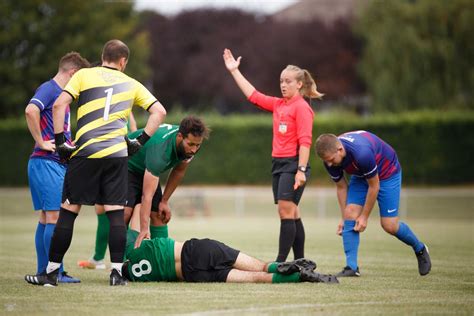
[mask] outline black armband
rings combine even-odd
[[[144,145],[150,138],[150,136],[144,131],[136,138],[138,142],[142,145]]]
[[[54,135],[55,139],[55,145],[57,146],[62,144],[65,143],[66,140],[65,139],[64,132],[59,132],[61,133],[58,133]]]

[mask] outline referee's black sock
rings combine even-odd
[[[112,263],[119,263],[123,262],[126,240],[126,228],[124,220],[124,209],[118,209],[116,210],[107,211],[106,214],[109,220],[110,225],[109,238],[109,242],[110,258]]]
[[[76,218],[78,214],[75,213],[61,207],[59,215],[54,232],[51,239],[51,243],[49,251],[49,261],[57,263],[61,263],[63,259],[64,255],[67,251],[71,243],[72,239],[74,223]]]
[[[293,246],[294,259],[296,260],[297,259],[304,258],[304,252],[305,236],[305,232],[303,224],[301,218],[299,218],[295,220],[295,224],[296,230],[294,242],[292,248]]]
[[[294,242],[296,233],[296,227],[294,219],[282,219],[281,221],[279,241],[279,250],[278,255],[276,259],[277,262],[282,262],[286,261],[287,257]]]

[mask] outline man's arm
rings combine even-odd
[[[156,191],[157,186],[159,181],[159,177],[157,177],[152,174],[147,170],[145,170],[142,192],[142,197],[140,213],[140,231],[139,235],[136,240],[135,244],[135,248],[139,247],[143,239],[150,239],[150,228],[149,230],[150,222],[150,217],[153,197]]]
[[[363,232],[366,228],[368,219],[373,208],[379,192],[380,184],[378,174],[368,179],[366,179],[368,184],[368,191],[366,196],[366,200],[361,213],[356,220],[356,224],[354,228],[355,231]]]
[[[71,95],[63,91],[59,96],[54,103],[53,108],[53,119],[54,133],[57,134],[64,132],[64,122],[67,106],[72,102],[72,98]]]
[[[50,151],[54,152],[55,148],[54,141],[50,140],[44,141],[42,137],[40,126],[40,110],[35,104],[29,103],[25,110],[25,115],[27,123],[28,128],[33,138],[40,148],[46,151]]]
[[[156,101],[148,110],[149,114],[150,114],[145,127],[144,131],[147,135],[152,136],[159,127],[161,123],[162,124],[167,113],[165,109],[162,104],[158,101]]]
[[[341,217],[342,217],[338,225],[337,232],[338,235],[342,235],[344,220],[343,216],[347,201],[347,196],[348,186],[345,177],[343,177],[337,182],[336,183],[337,196],[339,207],[340,205]]]
[[[129,139],[125,134],[125,140],[127,144],[128,155],[131,156],[138,152],[145,144],[151,137],[159,127],[162,122],[163,122],[166,115],[166,110],[159,101],[155,101],[148,110],[149,114],[150,114],[148,118],[147,123],[142,133],[135,139]]]
[[[168,202],[171,196],[177,187],[181,182],[186,172],[186,170],[189,164],[185,162],[181,162],[181,163],[174,167],[170,173],[167,182],[159,207],[160,216],[163,222],[164,223],[168,223],[171,217],[171,213]]]
[[[77,148],[77,146],[72,146],[66,143],[66,139],[64,133],[64,125],[65,113],[67,108],[72,101],[72,98],[70,94],[63,91],[59,96],[55,102],[53,106],[53,122],[55,137],[55,142],[56,150],[59,155],[62,159],[69,159],[71,155]]]

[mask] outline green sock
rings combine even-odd
[[[272,283],[296,283],[300,282],[300,274],[297,272],[294,273],[289,275],[285,275],[278,273],[274,273],[272,279]]]
[[[150,225],[150,229],[151,239],[156,238],[167,238],[168,236],[168,227],[167,225],[161,226],[154,226]]]
[[[108,218],[105,213],[97,216],[98,220],[98,225],[96,235],[95,253],[93,257],[94,260],[99,261],[104,259],[106,251],[108,245],[109,229],[109,222]]]
[[[268,266],[268,273],[275,273],[277,272],[277,268],[278,262],[271,262],[273,263],[269,263]]]

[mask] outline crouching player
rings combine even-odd
[[[337,229],[337,234],[342,236],[344,249],[346,257],[346,265],[337,277],[356,277],[360,276],[357,260],[361,233],[366,229],[369,216],[377,199],[380,211],[380,223],[384,230],[406,244],[412,247],[417,257],[419,274],[426,275],[431,271],[431,261],[427,246],[419,240],[406,223],[399,221],[398,215],[402,177],[401,167],[394,149],[388,144],[374,134],[364,131],[354,131],[342,134],[338,137],[332,134],[323,134],[318,137],[315,147],[317,155],[322,159],[329,174],[336,184],[338,200],[342,214],[342,218]],[[344,172],[352,175],[348,184],[344,176]]]
[[[251,257],[216,240],[208,239],[191,239],[184,242],[176,241],[170,238],[156,238],[143,240],[138,248],[134,248],[135,241],[138,236],[139,220],[135,210],[132,218],[131,225],[127,237],[126,255],[127,259],[123,265],[122,272],[125,278],[133,282],[168,281],[203,282],[263,283],[285,283],[308,282],[338,283],[336,276],[320,274],[314,271],[317,265],[313,261],[302,258],[292,262],[272,263],[267,263]]]

